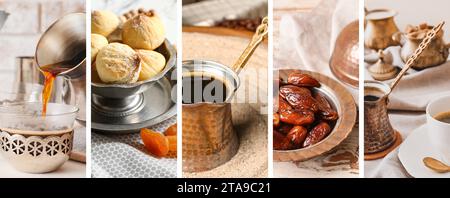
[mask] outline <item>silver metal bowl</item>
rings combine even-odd
[[[143,93],[155,83],[163,77],[176,65],[176,58],[177,54],[175,49],[171,43],[166,39],[164,43],[154,51],[160,52],[166,59],[166,64],[164,68],[160,73],[149,79],[145,81],[139,81],[135,83],[127,84],[109,84],[92,82],[92,93],[98,96],[108,98],[113,98],[120,99],[125,98]]]

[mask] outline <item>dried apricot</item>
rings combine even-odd
[[[160,133],[144,128],[145,129],[141,129],[141,138],[147,150],[152,154],[159,157],[163,157],[166,156],[169,151],[169,141],[166,136]]]
[[[172,135],[176,136],[177,134],[177,124],[175,124],[173,125],[166,129],[166,130],[164,134],[167,136],[174,136]]]
[[[176,153],[177,151],[177,136],[173,135],[169,136],[166,136],[167,140],[168,138],[169,146],[169,152],[173,152]]]

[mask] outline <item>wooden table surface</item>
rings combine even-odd
[[[358,128],[356,125],[348,138],[333,150],[328,153],[304,162],[274,162],[273,169],[274,167],[274,177],[353,177],[359,177],[358,150]],[[320,2],[320,0],[274,0],[273,5],[273,38],[274,36],[273,42],[274,52],[278,51],[279,29],[280,22],[283,15],[306,12],[311,12]]]

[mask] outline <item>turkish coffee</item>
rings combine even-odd
[[[380,99],[380,97],[372,95],[367,95],[365,96],[364,97],[364,101],[376,101]]]
[[[75,66],[77,65],[85,59],[86,55],[86,53],[84,49],[69,60],[67,60],[56,63],[45,65],[40,67],[42,73],[44,77],[44,87],[42,93],[42,100],[43,106],[42,115],[45,116],[47,111],[47,105],[51,96],[53,87],[54,79],[55,81],[56,76],[71,69]]]
[[[191,104],[204,102],[215,103],[222,103],[226,101],[229,93],[229,89],[226,85],[222,80],[212,76],[200,75],[195,75],[191,76],[183,76],[182,81],[183,100],[183,104]]]

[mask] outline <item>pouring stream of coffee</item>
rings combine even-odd
[[[238,59],[231,68],[234,72],[235,71],[238,75],[240,72],[246,64],[254,52],[257,46],[262,42],[264,38],[268,33],[268,18],[267,16],[263,18],[261,23],[258,27],[250,42],[246,48]]]
[[[409,58],[403,68],[396,77],[391,85],[390,90],[390,92],[386,94],[386,96],[390,94],[403,76],[406,72],[411,67],[414,62],[420,55],[429,45],[431,41],[435,38],[437,34],[442,28],[445,23],[443,20],[441,23],[440,23],[427,33],[427,35],[425,39],[421,42],[419,46]]]
[[[45,79],[44,82],[44,87],[42,93],[42,101],[43,105],[42,112],[42,116],[45,116],[47,111],[47,105],[51,96],[52,92],[53,84],[54,80],[58,75],[63,74],[68,71],[72,69],[72,68],[80,63],[86,56],[86,55],[85,51],[82,51],[69,60],[67,60],[56,63],[45,65],[40,67],[40,70],[43,74]]]

